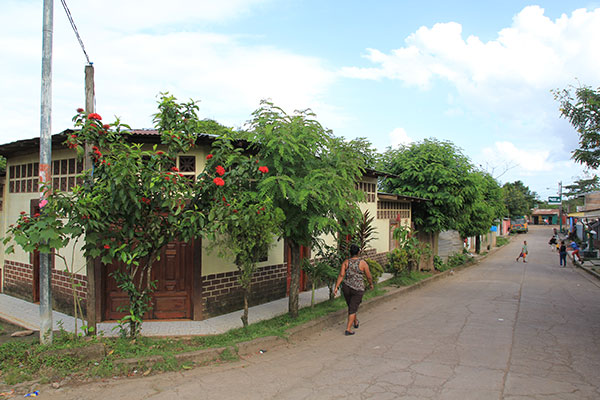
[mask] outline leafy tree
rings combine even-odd
[[[0,173],[4,172],[6,169],[6,158],[4,156],[0,156]]]
[[[512,183],[505,183],[503,186],[504,199],[507,211],[509,217],[513,217],[527,215],[529,214],[531,209],[536,205],[536,193],[530,191],[529,187],[526,186],[519,180]]]
[[[502,189],[496,180],[490,174],[480,171],[473,171],[470,176],[472,183],[470,187],[472,194],[471,206],[466,209],[467,216],[465,220],[459,229],[461,236],[466,237],[476,236],[476,251],[479,252],[480,248],[480,235],[487,233],[495,220],[505,215],[506,211]]]
[[[248,309],[252,278],[258,262],[268,251],[279,231],[279,223],[283,216],[280,209],[275,209],[270,198],[259,193],[258,184],[269,174],[269,168],[259,163],[257,158],[244,152],[242,148],[234,146],[230,136],[225,135],[215,141],[212,153],[208,155],[204,171],[197,177],[201,183],[195,201],[199,209],[206,210],[208,218],[207,237],[213,241],[214,246],[222,257],[233,258],[240,273],[239,282],[243,290],[244,300],[244,311],[241,318],[244,327],[248,327]]]
[[[129,334],[134,337],[139,333],[143,314],[151,308],[150,295],[155,287],[151,277],[152,265],[159,259],[162,246],[177,239],[186,240],[202,232],[205,220],[203,212],[188,201],[194,193],[193,184],[179,173],[175,165],[176,155],[187,150],[195,143],[195,133],[198,121],[196,102],[178,103],[174,97],[163,94],[154,119],[166,150],[143,150],[141,145],[127,141],[127,126],[117,121],[112,125],[102,124],[100,115],[95,113],[87,115],[80,108],[74,119],[75,125],[82,129],[69,137],[66,144],[83,156],[83,143],[93,145],[93,169],[84,173],[84,184],[75,188],[69,196],[56,192],[51,193],[39,216],[30,216],[27,221],[37,220],[34,225],[19,223],[9,232],[27,252],[45,240],[49,249],[64,247],[70,239],[84,235],[83,250],[86,257],[100,257],[103,263],[119,261],[126,266],[113,275],[119,287],[129,295],[129,313],[120,323],[129,326]]]
[[[600,88],[594,89],[588,86],[576,88],[570,87],[567,89],[553,91],[555,99],[560,102],[560,115],[569,121],[579,134],[579,149],[574,150],[572,158],[582,164],[594,169],[600,166]]]
[[[334,234],[344,230],[344,221],[356,220],[361,217],[356,203],[364,196],[355,187],[355,183],[363,174],[363,158],[355,149],[360,146],[355,146],[333,136],[331,131],[324,129],[310,110],[298,111],[291,115],[269,102],[263,101],[260,108],[254,112],[249,131],[243,136],[250,144],[251,149],[259,156],[261,162],[268,166],[273,171],[269,177],[260,182],[259,187],[262,195],[272,197],[274,207],[282,209],[285,217],[280,226],[282,236],[288,241],[291,249],[291,275],[289,305],[289,313],[294,319],[298,314],[299,283],[301,270],[300,253],[301,246],[310,246],[314,237],[328,233]]]
[[[450,142],[432,139],[425,140],[395,149],[388,149],[383,158],[383,170],[396,176],[386,178],[382,183],[383,190],[392,193],[420,197],[429,200],[414,207],[412,216],[418,231],[432,233],[450,229],[458,229],[464,225],[466,208],[471,204],[472,188],[473,182],[471,176],[472,166],[467,157]]]
[[[575,198],[588,193],[600,190],[600,178],[596,175],[591,176],[593,177],[587,178],[582,178],[574,181],[574,183],[570,185],[566,185],[563,189],[564,189],[563,196],[570,198]]]

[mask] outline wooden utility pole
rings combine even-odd
[[[52,98],[52,50],[53,28],[53,0],[43,0],[43,41],[41,99],[40,144],[39,179],[40,202],[46,199],[48,191],[52,184],[51,169],[51,120]],[[50,254],[40,252],[40,340],[41,344],[52,344],[53,334],[51,279],[52,275]],[[41,212],[43,213],[43,203],[41,203]]]
[[[86,303],[87,326],[89,334],[96,334],[98,318],[96,305],[97,301],[97,295],[96,290],[97,286],[96,273],[94,266],[95,263],[93,258],[89,257],[86,260],[87,292]],[[85,68],[85,109],[87,114],[95,112],[95,99],[94,76],[94,68],[91,62]],[[91,157],[91,144],[86,142],[85,148],[84,171],[93,171],[93,165]],[[84,184],[92,184],[92,182],[87,182]]]

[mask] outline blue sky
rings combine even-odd
[[[150,128],[158,92],[169,91],[181,100],[200,99],[200,115],[234,127],[242,126],[265,97],[288,110],[311,108],[321,123],[346,138],[366,137],[379,149],[432,137],[453,142],[474,162],[503,182],[521,180],[543,198],[555,194],[559,180],[566,184],[590,172],[570,161],[570,153],[577,145],[577,134],[560,116],[550,90],[580,83],[600,87],[600,1],[453,1],[323,1],[283,0],[160,1],[67,1],[96,72],[96,109],[109,123],[116,115],[134,128]],[[4,0],[0,1],[0,93],[1,143],[39,136],[42,1]],[[53,134],[70,127],[74,110],[84,104],[83,79],[85,60],[59,1],[54,1]]]

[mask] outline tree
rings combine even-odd
[[[488,232],[496,219],[500,218],[505,215],[506,211],[502,189],[496,180],[488,173],[481,171],[474,171],[470,175],[473,184],[469,187],[472,192],[472,196],[471,205],[465,210],[468,214],[459,229],[461,236],[466,237],[476,236],[476,252],[480,252],[480,236]]]
[[[520,180],[510,183],[506,182],[503,186],[504,199],[508,216],[512,217],[528,215],[536,203],[536,193],[530,191],[529,187],[525,186]]]
[[[467,213],[465,211],[472,201],[473,183],[471,178],[472,166],[466,156],[450,142],[432,139],[425,140],[395,149],[389,149],[384,155],[382,169],[396,176],[386,178],[382,183],[383,190],[392,193],[423,198],[430,200],[419,204],[413,209],[412,217],[417,229],[422,232],[435,233],[450,229],[458,229],[463,226]]]
[[[74,118],[75,125],[81,129],[69,137],[65,143],[82,157],[84,142],[92,145],[93,170],[83,172],[83,185],[76,187],[70,195],[52,192],[39,215],[28,218],[26,224],[23,216],[10,232],[26,251],[31,251],[38,239],[47,240],[49,249],[65,247],[69,240],[83,235],[84,240],[82,248],[86,257],[100,257],[103,263],[119,261],[125,265],[113,275],[119,286],[129,297],[128,315],[121,320],[122,333],[126,334],[127,324],[130,336],[139,335],[143,314],[151,308],[150,295],[154,288],[151,273],[153,265],[159,258],[162,247],[173,240],[188,240],[202,232],[205,219],[201,210],[187,200],[194,195],[194,184],[181,175],[175,165],[176,155],[193,147],[198,122],[196,102],[178,103],[174,97],[164,93],[159,104],[159,112],[153,117],[166,150],[143,150],[141,145],[127,141],[127,126],[117,120],[113,125],[102,124],[100,115],[96,113],[86,115],[81,108]]]
[[[553,91],[556,100],[560,102],[560,112],[561,116],[568,120],[579,133],[579,144],[580,148],[573,151],[572,158],[578,162],[590,168],[596,169],[600,164],[600,87],[595,90],[588,86],[576,88],[570,87],[567,89]]]
[[[194,200],[199,209],[206,210],[208,218],[206,237],[211,239],[220,256],[233,259],[240,273],[238,280],[243,291],[244,303],[244,311],[241,318],[244,327],[248,327],[248,310],[252,279],[258,262],[268,251],[279,231],[278,225],[283,216],[280,209],[275,209],[270,197],[261,195],[258,190],[258,185],[269,173],[269,167],[260,163],[257,158],[235,146],[230,136],[224,135],[215,141],[212,153],[207,156],[207,162],[203,171],[198,178],[201,183]]]
[[[355,188],[355,183],[363,174],[363,156],[356,150],[356,146],[332,135],[331,131],[324,129],[310,110],[296,111],[292,116],[269,102],[263,101],[260,108],[254,112],[249,131],[242,136],[249,142],[251,148],[259,157],[261,163],[268,165],[273,174],[260,182],[259,189],[263,196],[272,198],[274,207],[283,210],[284,218],[280,225],[281,235],[287,240],[291,250],[291,274],[289,304],[289,313],[294,319],[298,314],[298,303],[301,266],[300,255],[301,246],[310,246],[314,237],[326,233],[334,234],[344,229],[344,222],[360,219],[360,212],[356,204],[364,195]]]
[[[562,195],[568,198],[576,198],[588,193],[600,190],[600,179],[596,174],[591,177],[587,178],[582,178],[575,180],[573,184],[564,186],[564,191]]]

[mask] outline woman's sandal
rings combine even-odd
[[[355,329],[358,328],[359,328],[359,323],[358,319],[355,319],[354,323],[353,325]]]
[[[345,333],[346,336],[353,335],[355,334],[355,332],[346,330]]]

